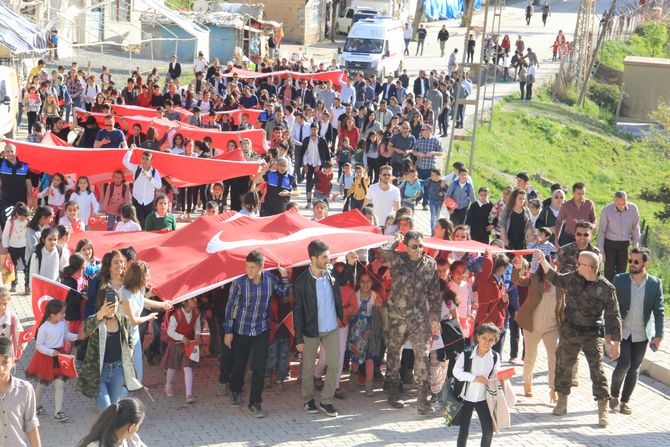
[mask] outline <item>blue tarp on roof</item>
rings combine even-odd
[[[431,20],[440,20],[456,18],[462,16],[465,10],[465,4],[464,0],[423,0],[424,2],[425,16]],[[480,9],[482,5],[482,0],[474,0],[473,9]]]
[[[17,55],[45,51],[47,48],[46,35],[45,31],[22,15],[14,11],[5,4],[0,1],[0,45],[8,49],[10,53]]]

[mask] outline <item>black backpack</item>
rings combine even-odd
[[[114,183],[110,183],[109,188],[109,198],[108,196],[106,205],[109,205],[109,203],[112,199],[112,197],[114,194]],[[126,197],[126,191],[128,190],[128,186],[124,181],[121,187],[121,197],[122,199]],[[142,172],[142,168],[138,166],[139,172],[135,172],[135,181],[140,175],[141,171]],[[156,170],[152,168],[152,172],[151,175],[153,178],[153,176],[156,171]]]
[[[464,372],[471,372],[472,364],[472,346],[466,346],[463,351],[464,359]],[[467,390],[469,382],[460,381],[453,377],[453,389],[456,395],[460,398]],[[492,349],[491,351],[493,354],[494,361],[494,365],[490,372],[488,376],[490,376],[493,371],[498,360],[498,353]]]
[[[38,273],[41,269],[42,259],[42,250],[40,249],[41,250],[36,250],[35,253],[38,263]],[[58,253],[59,259],[62,257],[63,249],[63,247],[59,245],[56,245],[56,249]]]
[[[142,167],[140,166],[138,166],[135,172],[134,177],[134,181],[136,181],[139,177],[142,171]],[[155,175],[156,169],[152,167],[150,172],[152,177]],[[124,197],[125,195],[125,190],[123,193]],[[125,183],[124,186],[125,188]]]

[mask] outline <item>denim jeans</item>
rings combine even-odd
[[[632,342],[630,335],[627,339],[621,340],[620,355],[612,375],[611,386],[611,395],[618,398],[621,390],[621,402],[628,403],[638,380],[640,366],[644,359],[648,343],[648,340],[640,342]],[[620,389],[623,383],[623,390]]]
[[[289,339],[285,338],[275,338],[270,345],[268,351],[268,356],[265,373],[267,377],[271,377],[273,371],[276,371],[276,380],[279,382],[283,382],[288,377],[289,361],[288,357],[289,349]]]
[[[124,386],[124,375],[121,361],[109,363],[104,363],[100,374],[98,395],[96,399],[96,403],[100,411],[104,411],[108,406],[117,402],[128,394]]]
[[[121,221],[120,216],[117,216],[112,214],[108,214],[107,217],[108,217],[107,228],[108,231],[113,231],[114,229],[115,224],[117,221]]]
[[[441,210],[443,203],[442,198],[436,199],[430,199],[428,202],[430,213],[430,223],[431,235],[437,221],[440,217]]]
[[[70,119],[72,110],[72,105],[67,105],[63,107],[65,116],[64,118],[66,123],[70,123]]]
[[[134,344],[134,348],[132,360],[134,367],[135,367],[137,379],[142,383],[143,375],[143,353],[142,346],[140,340],[139,340]]]

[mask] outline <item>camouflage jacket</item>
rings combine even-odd
[[[395,252],[398,243],[394,241],[383,246],[381,252],[389,266],[392,280],[390,297],[388,303],[389,317],[402,318],[409,318],[427,321],[440,321],[442,301],[435,259],[424,253],[421,259],[417,261],[411,261],[406,253]]]
[[[613,341],[620,341],[622,323],[618,303],[614,286],[601,275],[594,281],[588,281],[583,277],[575,272],[559,274],[551,268],[547,274],[546,279],[556,286],[565,289],[565,307],[561,323],[562,327],[573,325],[585,327],[593,327],[603,325],[606,320],[607,333]]]
[[[589,242],[586,248],[582,250],[578,249],[574,242],[561,246],[558,254],[559,268],[559,272],[564,273],[576,271],[577,262],[579,255],[583,251],[587,251],[592,252],[600,256],[600,250]]]

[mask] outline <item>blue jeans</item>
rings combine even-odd
[[[100,374],[99,385],[99,392],[96,399],[96,403],[101,412],[109,406],[118,402],[119,400],[127,395],[126,389],[124,387],[124,375],[121,361],[110,363],[104,363]]]
[[[440,217],[441,210],[443,203],[442,199],[440,198],[438,199],[430,199],[428,202],[430,213],[430,223],[431,235],[437,221]]]
[[[266,367],[266,377],[270,377],[273,371],[276,371],[277,377],[276,378],[278,382],[282,382],[287,379],[289,364],[288,356],[289,350],[289,339],[285,338],[275,338],[270,345],[268,351],[268,357]]]
[[[417,168],[417,175],[420,181],[423,183],[423,181],[429,179],[431,175],[431,169],[421,169]],[[422,194],[422,205],[425,206],[428,204],[428,198],[426,194],[424,194],[426,193]]]
[[[119,216],[108,214],[107,230],[110,231],[114,230],[114,226],[116,222],[121,220]]]
[[[134,350],[132,359],[136,372],[137,379],[142,383],[143,375],[143,354],[142,345],[139,339],[134,346]]]
[[[63,105],[64,113],[65,117],[64,118],[66,123],[69,123],[70,121],[71,114],[72,110],[72,105],[65,105],[64,107]]]

